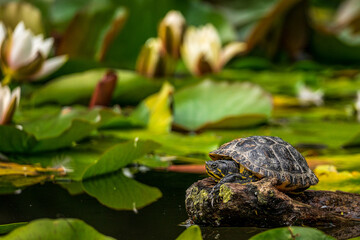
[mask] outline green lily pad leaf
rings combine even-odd
[[[334,240],[336,239],[332,237],[325,234],[319,230],[313,228],[303,227],[285,227],[281,228],[278,228],[265,231],[250,238],[250,240],[260,240],[267,239],[272,240],[270,239],[283,240],[293,239],[300,240],[305,240],[309,239],[316,240]]]
[[[360,133],[356,135],[351,139],[344,144],[343,147],[356,147],[360,146]]]
[[[0,225],[0,234],[5,234],[10,232],[17,228],[25,225],[29,223],[26,222],[20,222],[16,223],[6,224]]]
[[[105,151],[95,164],[91,165],[85,172],[83,176],[83,179],[101,175],[119,170],[121,168],[133,162],[138,158],[142,157],[144,155],[153,151],[160,146],[160,145],[152,141],[135,139],[135,140],[130,141],[123,143],[118,144]]]
[[[174,98],[174,122],[175,126],[189,130],[198,130],[206,128],[246,127],[264,122],[270,117],[272,109],[272,103],[270,95],[259,87],[255,85],[247,83],[225,83],[227,82],[218,83],[208,80],[190,87],[184,88],[175,93]]]
[[[32,148],[36,143],[37,142],[34,136],[32,136],[21,130],[13,126],[4,125],[0,125],[0,152],[25,152]]]
[[[195,225],[193,225],[188,228],[175,239],[178,240],[201,240],[203,239],[201,234],[201,230],[199,226]]]
[[[211,133],[206,133],[194,135],[188,135],[176,133],[172,132],[167,134],[155,134],[149,131],[145,130],[129,130],[125,131],[104,131],[104,132],[117,137],[128,139],[132,139],[137,138],[151,140],[162,145],[155,151],[162,154],[184,156],[191,154],[207,154],[218,147],[220,142],[220,138],[216,135]]]
[[[339,172],[337,170],[334,166],[330,165],[320,165],[315,168],[314,172],[319,179],[319,183],[316,185],[311,187],[311,189],[318,190],[322,190],[335,191],[340,190],[346,192],[360,193],[360,172],[356,171],[351,172],[347,171],[343,171]]]
[[[83,181],[83,189],[90,195],[98,199],[98,201],[107,206],[113,208],[117,210],[132,210],[136,211],[141,208],[159,199],[162,195],[159,189],[145,185],[125,176],[120,172],[97,178],[93,178]]]
[[[109,240],[114,238],[103,235],[87,224],[81,220],[75,219],[59,219],[55,220],[47,219],[40,219],[31,222],[24,226],[18,228],[11,232],[7,235],[0,238],[5,240],[20,239],[41,239],[48,240],[46,239],[59,240],[67,239],[86,240],[94,239],[99,240]]]
[[[36,139],[39,140],[57,137],[61,135],[65,131],[70,128],[74,120],[77,120],[94,124],[98,123],[101,119],[100,118],[99,112],[96,108],[95,110],[65,108],[58,113],[31,121],[25,122],[27,123],[22,124],[24,131],[35,136]]]
[[[53,150],[71,146],[76,142],[92,134],[92,131],[96,129],[101,117],[100,116],[98,111],[76,111],[69,110],[68,113],[63,113],[57,114],[40,119],[30,121],[22,124],[23,131],[13,126],[0,126],[0,138],[4,144],[0,144],[0,152],[36,152]]]
[[[78,73],[71,74],[59,77],[48,83],[34,92],[31,99],[33,104],[37,105],[52,102],[58,103],[63,105],[67,105],[79,102],[84,102],[88,103],[97,83],[107,71],[106,69],[96,69]],[[117,70],[116,73],[118,76],[119,81],[113,94],[113,100],[121,104],[136,104],[149,95],[155,93],[161,88],[161,81],[153,81],[137,74],[133,71],[121,70]]]

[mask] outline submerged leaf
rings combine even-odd
[[[271,229],[256,235],[250,238],[250,240],[261,240],[266,239],[273,240],[286,240],[291,239],[302,240],[306,240],[310,239],[315,240],[334,240],[336,239],[332,237],[327,235],[319,230],[315,229],[316,228],[300,227],[295,227],[291,226],[293,227],[286,227]]]
[[[266,121],[271,113],[272,107],[272,103],[270,95],[257,86],[249,83],[218,83],[208,80],[190,87],[184,88],[174,94],[174,122],[175,126],[189,130],[198,130],[206,128],[218,128],[241,127],[245,127],[258,124]]]
[[[61,240],[65,239],[88,240],[110,240],[114,238],[103,235],[87,224],[81,220],[75,219],[59,219],[55,220],[49,219],[40,219],[31,222],[24,226],[18,228],[13,231],[7,235],[0,238],[5,240],[22,239],[28,239]]]
[[[132,210],[136,212],[136,210],[143,207],[155,201],[162,196],[162,195],[159,189],[145,185],[125,176],[120,172],[97,178],[92,178],[88,180],[83,181],[82,185],[84,190],[90,195],[96,198],[103,204],[109,207],[113,208],[117,210]]]

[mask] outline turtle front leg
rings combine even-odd
[[[253,182],[258,180],[259,179],[254,176],[249,176],[247,177],[239,173],[234,173],[227,175],[220,180],[212,189],[210,192],[209,196],[212,200],[211,203],[213,207],[213,202],[216,196],[218,196],[220,192],[220,187],[225,183],[236,183],[245,184],[249,182]]]
[[[250,182],[252,182],[258,180],[253,177],[246,177],[243,175],[239,173],[232,173],[234,174],[230,174],[222,178],[213,188],[211,192],[219,192],[221,185],[225,183],[237,183],[244,184]]]

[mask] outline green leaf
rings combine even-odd
[[[84,109],[77,109],[69,108],[62,111],[53,115],[43,117],[35,120],[29,121],[23,124],[22,125],[24,131],[28,133],[33,135],[38,140],[47,139],[57,137],[61,135],[65,131],[70,128],[73,123],[74,125],[74,120],[78,120],[82,122],[87,122],[90,124],[95,124],[99,122],[100,118],[99,111],[96,109],[92,110]]]
[[[84,102],[88,103],[94,90],[96,85],[105,73],[107,69],[95,69],[83,72],[71,74],[59,77],[48,83],[34,92],[31,99],[33,104],[37,105],[51,102],[55,102],[64,105],[72,104],[76,102]],[[119,80],[113,95],[113,100],[121,104],[136,104],[149,95],[154,93],[159,90],[161,86],[161,82],[148,79],[141,76],[131,71],[123,70],[117,70],[116,72]]]
[[[195,225],[193,225],[188,228],[175,239],[178,240],[201,240],[203,239],[201,234],[201,230],[199,226]]]
[[[357,134],[343,145],[345,147],[359,147],[360,145],[360,132]]]
[[[47,219],[42,219],[33,221],[26,225],[18,228],[13,231],[0,239],[9,240],[15,239],[18,240],[23,239],[32,240],[39,239],[48,240],[46,239],[57,240],[70,239],[77,240],[88,240],[92,239],[101,240],[109,240],[113,238],[102,235],[93,228],[81,220],[75,219],[59,219],[55,220]]]
[[[106,51],[111,43],[122,27],[126,19],[127,13],[126,9],[122,7],[116,7],[111,4],[103,3],[99,3],[94,1],[81,11],[76,14],[67,28],[60,41],[57,52],[59,54],[66,54],[74,58],[78,57],[102,60],[104,58]]]
[[[135,139],[135,140],[122,143],[116,145],[112,147],[105,152],[101,156],[96,163],[89,167],[85,172],[83,176],[83,179],[101,175],[108,173],[113,172],[133,162],[138,158],[142,157],[144,155],[153,151],[160,145],[151,141],[146,141]]]
[[[0,152],[25,152],[32,148],[36,143],[36,141],[34,137],[30,135],[25,132],[14,127],[15,126],[0,125]]]
[[[271,239],[282,240],[288,240],[292,239],[301,240],[306,240],[310,239],[315,240],[334,240],[336,239],[330,236],[329,236],[318,230],[313,228],[301,227],[285,227],[281,228],[278,228],[265,231],[250,238],[250,240],[261,240],[266,239],[273,240]]]
[[[40,119],[32,120],[22,124],[23,130],[19,130],[14,126],[0,126],[0,139],[3,139],[4,144],[0,144],[0,151],[5,152],[38,152],[58,149],[71,146],[78,141],[92,134],[92,131],[96,129],[100,118],[98,110],[94,110],[90,111],[86,110],[70,110],[66,113],[63,112],[41,118]]]
[[[189,130],[199,130],[205,128],[218,128],[245,127],[258,124],[266,121],[271,114],[272,106],[271,97],[258,86],[247,83],[225,83],[227,82],[218,83],[207,80],[199,84],[190,87],[184,88],[175,93],[174,98],[174,124],[179,127]]]
[[[215,135],[216,134],[206,133],[194,135],[190,135],[181,134],[173,132],[166,134],[155,134],[149,131],[145,130],[129,130],[125,131],[104,131],[104,132],[120,138],[131,139],[137,138],[151,140],[162,145],[155,151],[162,154],[184,156],[191,154],[207,154],[211,151],[215,149],[219,146],[220,138]]]
[[[90,195],[98,199],[98,201],[107,206],[113,208],[117,210],[136,210],[145,206],[155,201],[162,196],[162,195],[159,189],[145,185],[125,176],[120,172],[97,178],[93,178],[83,181],[83,189]]]
[[[27,224],[27,222],[20,222],[16,223],[6,224],[0,225],[0,234],[5,234],[10,232],[19,227],[23,226]]]

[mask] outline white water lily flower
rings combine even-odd
[[[222,47],[220,38],[216,29],[211,24],[207,24],[207,25],[197,28],[193,26],[189,27],[186,32],[184,38],[183,44],[181,50],[182,57],[184,62],[192,74],[197,75],[201,75],[212,72],[217,72],[221,70],[226,63],[236,55],[246,50],[246,44],[241,42],[234,42],[230,43],[223,48]]]
[[[324,95],[323,91],[319,89],[315,91],[314,91],[307,87],[303,85],[301,86],[300,87],[298,93],[298,98],[301,104],[304,105],[309,105],[313,104],[317,106],[319,106],[323,104],[323,95]]]
[[[360,123],[360,91],[357,91],[357,97],[355,103],[355,107],[357,114],[357,119]]]
[[[6,84],[12,79],[21,81],[24,80],[34,80],[42,78],[54,72],[66,62],[67,56],[63,55],[47,59],[53,44],[53,38],[44,39],[43,35],[34,36],[32,32],[28,29],[26,29],[24,23],[20,22],[16,27],[12,33],[8,34],[3,24],[0,24],[0,36],[1,58],[3,74],[6,76],[4,84]]]
[[[0,83],[0,125],[2,125],[10,123],[12,119],[13,114],[14,114],[16,109],[19,104],[20,100],[20,87],[15,88],[12,92],[8,86],[2,86]]]
[[[160,23],[158,30],[158,35],[162,42],[167,54],[171,55],[174,59],[178,59],[180,52],[180,46],[182,42],[186,22],[184,17],[179,11],[171,10],[166,15]]]

